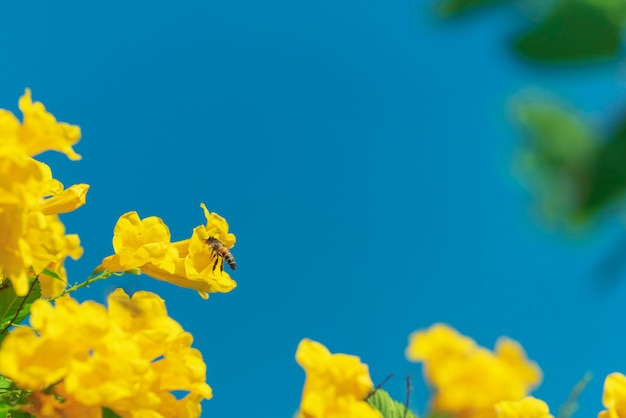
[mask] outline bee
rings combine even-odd
[[[218,239],[212,236],[210,236],[206,241],[211,248],[214,252],[216,256],[216,260],[212,270],[214,271],[220,261],[220,270],[223,271],[224,269],[224,259],[229,266],[234,272],[236,269],[236,262],[233,256],[227,247]]]

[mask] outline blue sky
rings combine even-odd
[[[591,370],[596,377],[583,396],[580,416],[594,416],[601,407],[602,382],[607,372],[626,371],[626,289],[621,281],[607,289],[599,286],[593,270],[624,233],[616,219],[609,219],[575,239],[545,228],[531,213],[532,199],[513,175],[512,166],[520,135],[506,120],[509,97],[529,87],[549,89],[582,109],[598,122],[617,111],[624,88],[624,71],[614,64],[577,70],[539,69],[512,57],[505,39],[524,24],[515,8],[505,7],[453,23],[437,22],[427,4],[417,1],[328,1],[305,2],[232,0],[227,2],[15,2],[5,5],[0,21],[1,81],[0,106],[14,110],[25,86],[61,120],[80,125],[84,136],[76,149],[84,158],[74,163],[59,155],[43,155],[63,184],[91,183],[87,206],[62,218],[70,232],[79,234],[86,252],[81,260],[67,263],[71,282],[85,278],[111,251],[112,230],[118,217],[129,210],[160,217],[169,225],[174,240],[185,239],[204,219],[199,203],[225,217],[236,235],[237,289],[202,300],[196,293],[144,277],[127,276],[100,283],[74,296],[102,301],[113,288],[153,290],[165,298],[170,314],[195,336],[195,344],[204,354],[215,399],[203,403],[205,417],[291,417],[298,407],[304,374],[293,358],[298,342],[306,336],[324,343],[331,351],[357,354],[368,364],[375,383],[391,372],[397,376],[384,386],[398,399],[404,399],[404,374],[420,375],[420,368],[403,358],[408,335],[414,330],[444,321],[490,348],[501,334],[518,340],[544,371],[544,382],[534,394],[550,403],[553,414],[584,371]],[[417,377],[411,402],[422,410],[428,393]]]

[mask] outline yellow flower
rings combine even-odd
[[[606,378],[604,383],[603,400],[603,405],[608,409],[599,413],[598,418],[626,418],[626,376],[620,373],[611,373]]]
[[[205,241],[210,235],[218,239],[227,247],[231,249],[235,242],[235,236],[228,232],[228,226],[225,220],[215,213],[209,213],[204,204],[201,204],[207,219],[207,226],[197,226],[193,231],[191,238],[172,243],[169,229],[160,218],[151,217],[141,220],[136,212],[130,212],[122,216],[115,227],[113,242],[115,254],[104,259],[101,266],[110,271],[126,271],[136,268],[151,277],[197,291],[203,298],[207,298],[209,293],[228,292],[236,287],[236,283],[227,272],[218,267],[218,257]]]
[[[161,417],[178,416],[198,417],[201,411],[200,401],[212,398],[211,388],[206,384],[206,366],[199,351],[191,347],[193,337],[168,316],[163,300],[150,292],[138,292],[131,298],[118,288],[108,299],[109,309],[90,301],[80,304],[69,297],[59,298],[54,306],[43,300],[36,301],[31,308],[31,324],[34,329],[17,328],[8,335],[0,348],[0,373],[12,379],[20,388],[34,391],[29,410],[39,416],[49,410],[49,416],[90,416],[95,407],[108,407],[123,416],[142,416]],[[66,400],[60,404],[46,394],[55,394]],[[173,392],[188,392],[184,399],[177,399]],[[40,392],[52,385],[51,391]],[[70,411],[85,411],[84,415]]]
[[[331,354],[326,347],[319,343],[305,338],[299,344],[296,355],[296,359],[306,372],[306,379],[303,391],[299,414],[303,418],[345,418],[349,417],[368,418],[382,418],[381,414],[366,402],[365,398],[373,387],[367,365],[361,363],[358,357],[345,354]]]
[[[549,412],[549,407],[545,402],[536,398],[529,396],[517,401],[503,401],[495,404],[496,416],[498,418],[554,418]]]
[[[478,346],[473,340],[461,335],[449,326],[442,324],[436,324],[426,331],[417,331],[410,336],[407,356],[410,360],[423,362],[425,379],[435,390],[430,406],[434,411],[450,414],[460,417],[492,417],[495,413],[493,407],[499,401],[518,401],[527,396],[529,391],[541,382],[541,371],[535,363],[528,360],[522,347],[515,341],[505,338],[499,339],[494,352]]]
[[[29,286],[28,275],[39,275],[45,267],[56,272],[63,280],[44,284],[44,296],[51,296],[65,287],[65,270],[62,264],[67,256],[78,258],[82,252],[77,235],[64,235],[64,228],[56,215],[74,210],[85,203],[85,196],[89,186],[85,184],[75,185],[65,190],[60,182],[52,177],[51,168],[31,157],[46,150],[57,150],[65,153],[71,160],[80,158],[71,147],[80,137],[79,127],[57,122],[51,114],[47,113],[41,103],[31,101],[30,90],[27,89],[19,104],[24,116],[23,124],[10,112],[0,109],[0,226],[4,232],[0,236],[0,280],[11,280],[16,293],[22,296],[27,293]]]

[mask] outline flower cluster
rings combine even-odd
[[[32,390],[30,412],[47,416],[101,417],[101,407],[109,408],[121,416],[196,417],[200,415],[200,400],[212,398],[211,389],[205,382],[206,367],[199,351],[191,348],[192,336],[183,330],[179,324],[168,316],[163,300],[151,292],[137,292],[130,298],[119,288],[108,297],[108,309],[94,302],[79,303],[68,296],[58,299],[55,307],[43,300],[36,301],[31,308],[31,324],[33,329],[16,328],[5,340],[0,351],[0,369],[3,375],[12,379],[20,388]],[[184,391],[188,393],[181,399],[177,399],[172,391]]]
[[[470,338],[463,336],[447,325],[435,324],[428,330],[415,332],[410,337],[406,353],[408,360],[423,361],[426,381],[435,389],[430,408],[432,416],[455,418],[553,418],[546,403],[528,395],[529,390],[541,381],[541,372],[535,363],[528,361],[522,348],[517,342],[504,338],[499,340],[494,353],[476,345]],[[299,414],[301,418],[407,416],[403,405],[390,400],[386,405],[389,415],[382,415],[378,410],[372,409],[366,401],[372,391],[373,385],[366,365],[361,364],[358,357],[344,354],[331,354],[322,344],[305,339],[299,345],[296,356],[297,361],[307,372]]]
[[[200,204],[207,220],[206,226],[199,226],[194,229],[191,238],[173,243],[170,242],[171,236],[167,225],[158,217],[151,217],[140,219],[136,212],[129,212],[120,217],[114,229],[113,245],[115,254],[104,259],[102,265],[104,269],[117,272],[138,269],[151,277],[178,285],[185,288],[195,289],[205,300],[212,292],[228,292],[236,287],[236,283],[227,272],[223,271],[223,259],[206,243],[209,237],[217,238],[226,248],[232,248],[235,243],[235,236],[228,232],[228,225],[225,219],[214,213],[210,213],[204,204]]]
[[[435,324],[429,330],[412,333],[406,353],[409,360],[422,362],[426,382],[435,390],[431,407],[435,411],[465,417],[484,417],[495,416],[494,405],[502,401],[518,401],[526,397],[531,389],[540,383],[542,376],[540,369],[535,363],[527,360],[523,349],[517,342],[503,337],[498,341],[494,352],[478,346],[473,340],[460,334],[445,324]]]
[[[56,215],[72,211],[85,203],[85,197],[89,186],[85,184],[74,185],[67,189],[53,177],[49,166],[32,157],[46,150],[55,150],[63,153],[73,160],[81,159],[71,148],[80,139],[80,131],[78,127],[59,122],[38,102],[33,103],[28,89],[19,101],[19,107],[23,115],[22,123],[9,111],[0,108],[0,224],[2,228],[0,239],[0,280],[10,280],[17,295],[24,295],[29,291],[28,275],[39,275],[43,296],[51,296],[65,289],[67,280],[63,262],[69,256],[77,260],[82,254],[78,235],[66,235],[64,226]],[[54,272],[61,280],[41,273],[46,269]]]

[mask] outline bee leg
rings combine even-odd
[[[220,269],[222,273],[224,270],[224,259],[222,256],[221,258]]]
[[[217,266],[219,262],[220,257],[217,255],[215,255],[215,257],[216,259],[214,264],[213,267],[212,271],[215,271],[215,269]]]

